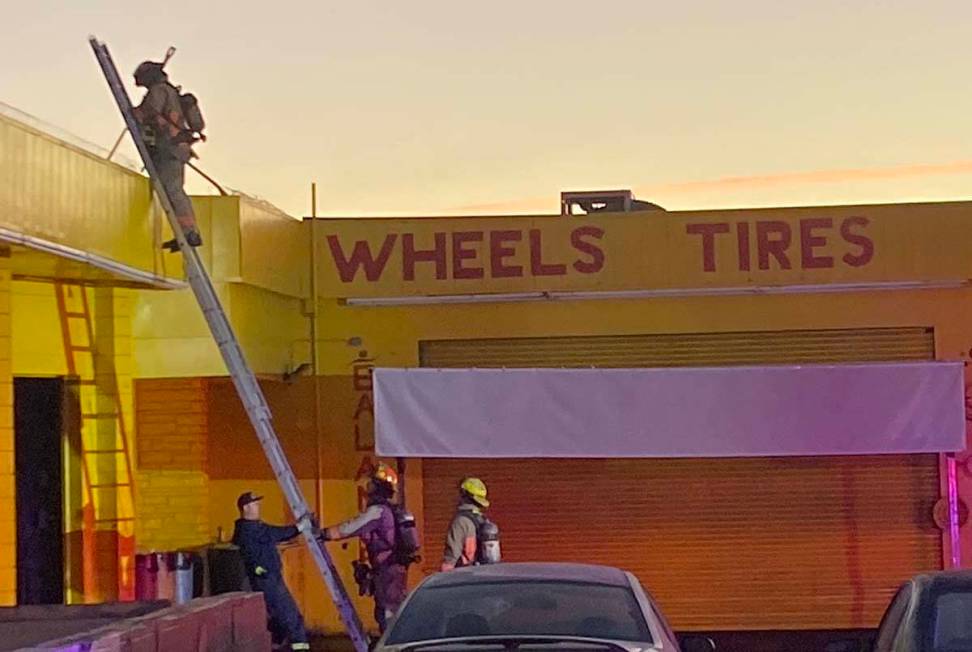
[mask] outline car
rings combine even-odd
[[[874,643],[870,646],[850,641],[841,641],[827,646],[827,652],[857,652],[862,649],[871,652],[972,652],[972,571],[944,571],[919,575],[904,583],[891,601],[880,623]]]
[[[657,605],[632,574],[613,567],[562,563],[502,563],[463,568],[429,576],[411,593],[375,647],[376,652],[532,652],[536,651],[619,652],[710,652],[715,649],[710,639],[700,637],[677,640]]]

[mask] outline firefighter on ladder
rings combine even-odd
[[[188,244],[193,247],[201,246],[202,241],[197,225],[191,200],[184,190],[185,168],[193,156],[191,144],[196,139],[186,120],[179,90],[169,82],[163,63],[145,61],[137,67],[134,76],[136,85],[147,89],[146,95],[134,111],[160,181],[166,191]],[[179,251],[177,242],[174,238],[163,244],[163,248],[173,252]]]

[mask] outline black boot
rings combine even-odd
[[[202,245],[202,240],[200,234],[195,230],[190,230],[185,233],[185,237],[188,244],[192,247],[198,247]],[[177,239],[172,239],[163,243],[162,248],[172,253],[175,253],[179,251],[179,247]]]

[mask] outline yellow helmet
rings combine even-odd
[[[466,495],[483,508],[487,508],[490,504],[487,498],[487,488],[484,482],[478,478],[472,477],[468,477],[463,480],[460,485],[460,491]]]

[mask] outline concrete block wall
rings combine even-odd
[[[209,525],[209,479],[206,471],[208,422],[207,381],[201,378],[141,379],[135,382],[135,401],[137,432],[136,442],[136,483],[137,509],[136,540],[139,551],[168,550],[198,546],[212,540]]]

